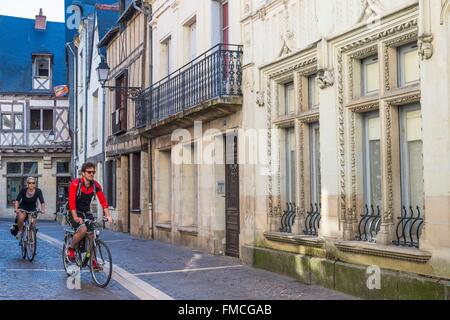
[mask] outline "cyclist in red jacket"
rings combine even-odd
[[[95,197],[97,197],[103,209],[103,212],[109,223],[112,223],[107,201],[105,196],[99,183],[94,180],[95,170],[95,165],[92,163],[84,163],[81,170],[82,177],[74,180],[72,182],[69,189],[69,199],[68,203],[69,211],[68,216],[70,225],[73,227],[76,232],[73,237],[72,243],[68,250],[68,257],[72,262],[75,261],[75,251],[74,249],[85,236],[94,230],[88,230],[84,222],[84,219],[95,220],[95,219],[91,211],[91,203]]]

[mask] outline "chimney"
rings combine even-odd
[[[36,16],[35,23],[35,28],[36,30],[40,30],[45,31],[46,29],[46,16],[43,15],[43,12],[41,7],[40,10],[39,15]]]

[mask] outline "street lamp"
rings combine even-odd
[[[133,100],[137,98],[141,92],[141,88],[139,87],[126,87],[110,86],[106,86],[105,84],[108,79],[110,69],[107,63],[102,59],[97,68],[98,79],[102,87],[103,88],[107,88],[111,90],[120,91],[124,91],[127,95],[129,98],[133,99]]]

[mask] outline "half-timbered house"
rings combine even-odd
[[[42,189],[45,199],[48,213],[56,212],[66,201],[70,176],[69,168],[71,147],[68,124],[68,101],[66,97],[55,97],[54,86],[65,85],[66,79],[64,56],[64,23],[48,22],[41,9],[35,20],[4,16],[0,17],[0,95],[0,216],[13,216],[13,201],[21,188],[25,186],[25,179],[31,175],[37,179],[38,187]],[[55,218],[51,214],[46,217]]]

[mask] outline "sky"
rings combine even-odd
[[[42,8],[43,10],[43,14],[47,16],[47,21],[51,21],[64,22],[64,0],[0,0],[0,15],[4,15],[21,17],[33,19],[39,13],[39,9]]]

